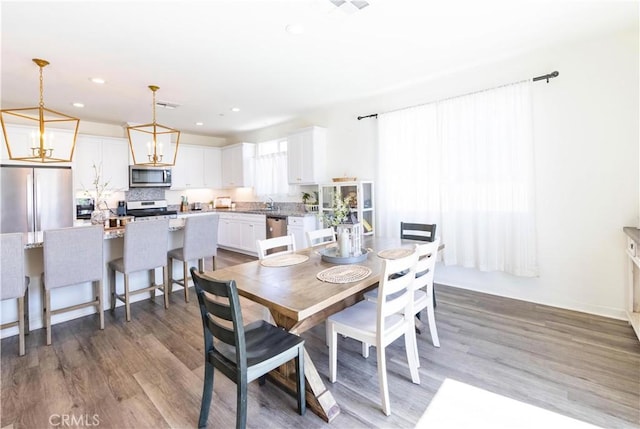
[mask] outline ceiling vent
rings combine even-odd
[[[345,12],[350,14],[363,9],[369,5],[369,1],[355,0],[328,0],[333,4],[339,9]]]
[[[156,104],[156,106],[161,108],[170,109],[172,110],[178,108],[180,105],[177,103],[170,102],[166,101],[157,101]]]

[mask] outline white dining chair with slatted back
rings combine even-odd
[[[308,247],[313,247],[327,244],[336,242],[336,236],[334,228],[323,228],[325,229],[320,229],[306,232],[307,243]]]
[[[261,260],[267,258],[296,252],[295,239],[293,234],[283,236],[270,238],[262,240],[256,240],[256,245],[259,259]]]
[[[169,308],[168,293],[168,279],[167,254],[169,223],[169,219],[158,219],[132,222],[126,224],[125,229],[123,256],[109,262],[109,278],[111,297],[111,311],[115,311],[116,299],[123,301],[125,305],[125,315],[127,323],[131,320],[130,305],[130,299],[131,295],[149,292],[154,301],[156,289],[164,292],[164,308]],[[140,271],[147,271],[149,277],[148,284],[140,289],[130,290],[129,274]],[[116,294],[116,271],[124,274],[124,294]],[[162,267],[162,283],[155,284],[155,269]]]
[[[401,239],[406,239],[420,241],[433,242],[436,238],[437,224],[427,224],[417,223],[401,222],[400,229],[400,233]],[[432,294],[433,306],[436,306],[435,288]]]
[[[202,215],[187,217],[185,221],[183,247],[173,249],[168,252],[168,262],[169,294],[171,294],[174,283],[183,287],[184,291],[185,302],[189,302],[189,290],[188,261],[197,260],[199,272],[204,272],[205,258],[212,258],[212,270],[215,270],[215,258],[217,254],[217,244],[219,217],[217,214]],[[182,261],[183,279],[173,279],[173,259]]]
[[[435,267],[438,249],[440,243],[440,239],[435,239],[435,241],[423,244],[415,244],[415,250],[418,256],[418,261],[416,265],[416,270],[415,279],[412,285],[414,296],[413,308],[414,314],[418,315],[423,309],[427,310],[428,323],[432,339],[432,342],[435,347],[440,347],[439,339],[435,319],[435,312],[433,304],[433,286]],[[378,289],[373,290],[365,293],[364,298],[370,301],[376,302],[378,298]]]
[[[330,382],[335,383],[337,372],[337,334],[339,333],[362,342],[363,346],[363,355],[368,356],[368,346],[365,353],[364,344],[376,345],[379,384],[380,394],[383,412],[387,415],[391,414],[389,398],[386,367],[386,347],[400,337],[404,336],[407,358],[413,383],[420,384],[418,369],[415,332],[413,320],[413,293],[411,286],[414,280],[417,255],[415,252],[403,258],[392,260],[384,260],[379,289],[381,299],[376,302],[363,300],[327,318],[329,337],[329,362]]]
[[[71,311],[84,307],[95,306],[99,316],[100,329],[104,329],[103,298],[103,288],[102,284],[104,263],[103,254],[104,230],[102,226],[86,226],[43,231],[44,272],[42,276],[43,304],[43,318],[45,322],[47,346],[51,344],[51,317],[59,313]],[[90,301],[53,310],[51,303],[51,290],[63,287],[82,284],[91,282],[94,289],[92,301]]]
[[[19,344],[19,356],[25,355],[25,334],[29,334],[28,293],[29,277],[25,276],[24,247],[24,233],[8,233],[0,235],[0,250],[1,254],[0,281],[0,300],[17,299],[18,315],[17,320],[0,325],[0,329],[18,326]]]

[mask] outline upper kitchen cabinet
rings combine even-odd
[[[287,136],[288,182],[291,184],[318,184],[325,180],[326,168],[326,128],[316,127],[303,128]]]
[[[205,188],[221,188],[221,162],[220,149],[216,147],[212,147],[182,144],[179,146],[176,164],[172,169],[172,189]]]
[[[95,178],[94,163],[102,172],[102,181],[108,182],[107,188],[111,190],[128,190],[129,147],[127,139],[79,135],[77,139],[73,162],[74,180],[74,190],[92,189]]]
[[[253,161],[255,153],[255,144],[249,143],[239,143],[221,148],[222,174],[222,188],[249,187],[253,186]]]

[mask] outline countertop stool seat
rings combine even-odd
[[[108,262],[109,274],[111,312],[115,310],[116,299],[123,301],[125,305],[126,322],[131,321],[130,306],[130,299],[131,295],[149,292],[154,301],[156,288],[164,292],[164,307],[168,309],[167,276],[167,252],[169,232],[169,219],[157,219],[132,222],[125,225],[123,257]],[[131,291],[130,287],[129,274],[144,270],[148,271],[149,277],[148,286]],[[116,271],[124,274],[124,294],[116,294]],[[163,270],[161,284],[155,284],[155,269],[161,266]]]
[[[217,255],[217,242],[219,218],[217,214],[187,217],[185,221],[183,247],[170,250],[167,255],[169,286],[168,285],[169,294],[172,294],[173,284],[177,284],[183,287],[184,291],[185,302],[189,303],[188,274],[188,261],[197,260],[199,272],[204,272],[205,257],[212,257],[212,270],[215,270],[215,258]],[[173,279],[173,259],[182,261],[183,275],[182,279]]]
[[[47,346],[51,344],[51,316],[89,306],[95,306],[99,316],[100,329],[104,329],[102,280],[103,276],[103,251],[104,231],[102,226],[81,227],[47,230],[43,233],[44,272],[42,278],[43,300],[43,318],[45,322]],[[90,301],[53,310],[51,306],[51,291],[57,288],[79,284],[91,282],[94,289],[93,296],[94,298]]]
[[[29,334],[28,293],[29,277],[25,276],[24,271],[24,235],[21,233],[0,234],[0,246],[1,258],[0,277],[1,281],[0,288],[0,300],[17,299],[18,311],[18,320],[0,325],[0,329],[4,329],[9,327],[18,326],[19,332],[19,356],[25,355],[25,334]]]

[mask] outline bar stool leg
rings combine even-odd
[[[25,334],[24,311],[24,298],[22,297],[17,298],[18,306],[18,316],[19,338],[19,355],[22,356],[25,354]]]
[[[183,280],[184,292],[185,302],[189,304],[189,289],[188,287],[189,285],[188,280],[189,282],[188,272],[189,274],[188,267],[188,261],[183,261],[183,274],[184,272]]]
[[[163,268],[162,286],[163,290],[164,298],[164,305],[165,309],[168,309],[169,305],[169,297],[167,284],[168,274],[168,267],[165,265]]]
[[[116,302],[116,275],[115,270],[114,270],[109,267],[108,272],[108,279],[110,290],[110,308],[112,312],[115,310]]]
[[[129,284],[129,275],[124,273],[125,300],[125,309],[126,321],[128,322],[131,320],[130,307]]]
[[[152,270],[148,270],[148,278],[149,286],[152,286],[156,284],[155,281],[155,269],[150,269]],[[154,301],[156,296],[156,289],[154,288],[150,290],[150,292],[151,300]]]
[[[24,316],[25,326],[25,334],[28,335],[30,331],[29,312],[29,291],[28,286],[26,290],[25,289],[24,302],[25,312]]]
[[[97,303],[96,304],[97,310],[99,314],[100,325],[100,329],[104,331],[104,323],[103,300],[103,293],[102,280],[93,282],[96,294],[96,299]]]
[[[174,273],[173,272],[173,258],[169,257],[167,258],[168,274],[168,293],[171,294],[173,290],[173,282],[174,284],[173,277]]]
[[[51,313],[50,294],[50,290],[45,290],[45,309],[46,315],[45,319],[46,333],[46,344],[51,346]]]

